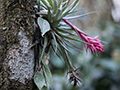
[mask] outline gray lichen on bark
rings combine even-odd
[[[25,83],[26,78],[27,79],[31,79],[33,77],[34,71],[34,57],[33,50],[27,48],[30,46],[31,42],[25,35],[25,32],[21,31],[18,33],[18,37],[19,43],[17,44],[15,44],[10,48],[9,49],[7,52],[7,56],[5,60],[5,61],[8,60],[8,65],[10,69],[11,72],[9,72],[10,76],[9,79],[12,79],[17,80],[22,83]]]

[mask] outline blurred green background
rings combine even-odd
[[[82,78],[82,85],[78,87],[73,87],[71,83],[70,84],[67,75],[67,69],[65,64],[63,60],[61,60],[53,53],[52,52],[50,56],[51,70],[53,74],[54,84],[53,83],[54,90],[120,90],[120,10],[120,1],[118,0],[80,0],[79,3],[78,7],[75,9],[79,12],[72,14],[75,15],[81,14],[92,11],[98,11],[94,14],[71,20],[69,20],[82,30],[89,34],[89,35],[93,37],[99,35],[99,39],[108,43],[104,43],[104,45],[105,51],[102,53],[98,53],[98,56],[94,54],[92,55],[90,51],[89,51],[86,53],[84,46],[84,44],[80,43],[76,43],[79,47],[84,48],[83,50],[79,52],[71,49],[72,54],[70,56],[72,57],[70,57],[75,66],[77,67],[81,66],[79,70],[78,71],[80,74]]]

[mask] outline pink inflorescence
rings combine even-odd
[[[63,17],[63,21],[64,21],[76,31],[81,38],[83,40],[87,43],[86,46],[87,44],[86,50],[90,49],[92,53],[96,53],[97,55],[97,51],[101,53],[102,52],[104,51],[103,45],[104,46],[101,42],[101,40],[97,39],[99,37],[97,36],[93,38],[89,36],[79,29],[74,25],[64,18]]]
[[[93,38],[86,35],[77,31],[82,39],[87,43],[86,51],[87,49],[88,51],[88,47],[90,49],[92,53],[97,53],[97,51],[101,53],[102,52],[104,51],[103,45],[104,46],[101,42],[101,40],[97,39],[99,37],[97,36]]]

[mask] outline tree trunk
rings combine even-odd
[[[30,16],[34,14],[33,5],[34,7],[34,0],[0,0],[0,90],[33,90],[33,86],[34,86],[33,82],[34,68],[34,52],[32,49],[28,49],[28,47],[32,44],[33,22],[34,19]]]

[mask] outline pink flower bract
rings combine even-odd
[[[97,55],[97,51],[101,53],[102,52],[104,51],[103,45],[104,46],[101,42],[101,40],[97,39],[99,37],[97,36],[93,38],[86,35],[77,31],[80,36],[87,44],[86,50],[90,49],[92,53],[96,53]]]

